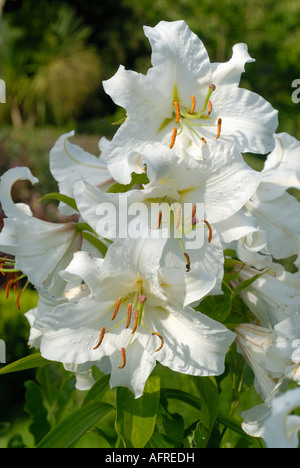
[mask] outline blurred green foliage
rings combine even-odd
[[[242,78],[242,85],[262,95],[279,111],[280,126],[277,131],[287,131],[299,139],[300,114],[297,106],[291,99],[293,80],[300,78],[300,4],[299,0],[222,0],[216,1],[206,0],[113,0],[109,2],[77,0],[5,0],[1,29],[0,69],[2,77],[8,76],[8,98],[10,102],[17,99],[24,119],[41,124],[63,122],[74,119],[87,120],[97,120],[98,124],[92,127],[93,131],[101,132],[100,120],[117,110],[103,90],[100,82],[114,74],[120,63],[126,67],[144,73],[150,65],[150,46],[142,30],[143,25],[155,26],[160,20],[185,20],[191,29],[201,38],[209,53],[212,63],[230,59],[232,46],[239,41],[248,44],[250,54],[257,62],[246,66],[246,72]],[[8,55],[11,63],[6,63]]]

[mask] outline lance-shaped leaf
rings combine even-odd
[[[135,399],[133,394],[126,388],[122,387],[118,387],[117,392],[117,410],[116,427],[118,432],[121,437],[126,448],[143,448],[151,437],[155,428],[156,416],[158,408],[160,396],[160,379],[157,377],[150,377],[146,384],[143,396],[137,399]]]

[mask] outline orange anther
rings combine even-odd
[[[122,349],[121,347],[122,359],[122,365],[117,368],[121,369],[124,368],[126,364],[126,351],[124,347]]]
[[[185,252],[184,251],[184,255],[186,259],[186,272],[189,272],[190,270],[191,262],[190,264],[190,259],[189,255]]]
[[[20,300],[23,289],[20,289],[17,295],[16,303],[17,305],[18,310],[20,310],[21,306],[20,308]]]
[[[5,298],[7,299],[9,296],[9,292],[12,285],[14,281],[14,279],[10,279],[7,283],[5,293]]]
[[[210,243],[212,239],[212,230],[211,226],[207,220],[203,219],[201,221],[206,224],[206,227],[207,225],[209,231],[208,242]]]
[[[139,313],[139,309],[136,309],[134,319],[134,323],[132,333],[133,334],[135,333],[138,323]]]
[[[208,112],[206,116],[207,117],[209,117],[210,113],[211,115],[212,109],[212,104],[210,100],[208,102]]]
[[[189,112],[191,114],[194,112],[196,104],[196,99],[194,95],[191,96],[192,104],[191,108]]]
[[[176,231],[179,227],[181,222],[181,205],[180,207],[177,203],[175,206],[177,219],[176,226]]]
[[[177,129],[178,128],[174,127],[171,140],[170,149],[172,149],[175,143],[176,138],[177,134]]]
[[[111,319],[112,320],[114,320],[119,310],[122,299],[122,297],[118,298],[118,299],[116,303],[113,315]]]
[[[128,306],[127,313],[127,318],[126,327],[125,326],[126,330],[130,325],[131,319],[132,309],[132,305],[131,302]]]
[[[100,346],[102,342],[104,337],[105,331],[106,330],[105,327],[102,327],[101,330],[98,343],[97,344],[93,349],[94,350],[96,350],[99,346],[100,348]]]
[[[207,143],[207,142],[205,138],[203,137],[201,139],[206,145]]]
[[[161,341],[161,343],[159,347],[160,348],[158,348],[154,351],[157,352],[163,347],[164,343],[163,337],[158,333],[157,332],[153,332],[152,335],[152,336],[155,335],[159,337]]]
[[[162,215],[162,211],[159,211],[158,221],[158,225],[157,229],[160,229],[161,225]]]
[[[176,110],[176,118],[175,123],[178,123],[180,119],[180,110],[179,103],[176,101],[174,101],[174,105]]]
[[[219,118],[218,117],[217,128],[218,126],[217,131],[216,139],[218,139],[220,135],[221,131],[221,128],[222,120],[223,119]]]

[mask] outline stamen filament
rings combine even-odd
[[[126,350],[123,346],[121,349],[122,359],[122,365],[117,368],[121,369],[124,368],[126,364]]]
[[[93,349],[94,350],[95,350],[100,347],[101,344],[103,340],[106,329],[104,328],[106,327],[102,327],[100,333],[99,340],[97,344]]]
[[[161,341],[161,342],[160,346],[154,351],[156,352],[161,351],[159,350],[163,347],[164,343],[163,337],[157,332],[153,332],[152,335],[152,336],[155,335],[159,337]]]

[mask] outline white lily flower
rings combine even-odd
[[[295,263],[296,267],[300,265],[300,226],[299,222],[300,212],[300,202],[294,197],[285,191],[291,187],[300,188],[300,165],[299,160],[300,142],[286,133],[281,133],[273,137],[276,144],[273,152],[268,155],[265,163],[264,168],[261,172],[261,181],[256,191],[243,208],[245,214],[256,219],[258,232],[265,232],[266,242],[260,253],[263,255],[271,255],[277,259],[282,259],[296,255]]]
[[[290,414],[300,406],[300,389],[297,388],[287,391],[274,397],[271,401],[250,409],[242,413],[244,420],[242,424],[243,430],[248,434],[255,437],[263,437],[267,448],[299,448],[300,416]]]
[[[289,134],[285,133],[274,134],[275,142],[275,149],[268,155],[263,169],[261,173],[262,177],[261,183],[256,193],[257,198],[262,201],[267,201],[282,196],[288,188],[300,188],[300,142]]]
[[[75,135],[74,130],[61,136],[50,151],[50,171],[58,183],[60,193],[73,198],[73,187],[75,182],[83,178],[93,185],[100,187],[108,188],[114,180],[109,173],[105,160],[105,151],[101,157],[97,157],[85,151],[80,147],[70,142],[69,139]],[[69,215],[75,213],[69,206],[62,202],[60,202],[59,208],[62,214]],[[100,146],[104,148],[104,142]]]
[[[162,20],[156,27],[144,27],[144,31],[152,46],[152,68],[144,75],[126,70],[122,65],[113,77],[103,83],[106,93],[110,95],[116,104],[127,110],[126,121],[121,126],[112,140],[111,152],[108,159],[108,166],[115,179],[124,184],[129,183],[134,162],[146,143],[161,142],[174,150],[181,157],[189,150],[197,159],[201,159],[201,146],[218,139],[233,141],[242,152],[247,151],[261,153],[266,153],[272,150],[274,146],[273,135],[277,126],[277,112],[260,95],[238,87],[245,63],[254,61],[248,53],[246,44],[235,44],[232,57],[227,63],[211,63],[203,43],[188,27],[184,21],[167,22]]]
[[[298,200],[287,192],[282,195],[274,199],[266,201],[260,201],[255,195],[245,204],[244,209],[245,214],[255,217],[257,221],[259,229],[266,232],[267,244],[264,252],[271,255],[277,259],[283,259],[295,255],[297,256],[295,263],[296,266],[300,265],[300,226],[299,222],[300,216],[300,204]]]
[[[53,333],[52,329],[43,325],[43,331],[34,325],[39,321],[42,321],[44,315],[50,313],[57,305],[69,302],[75,303],[89,294],[89,289],[83,284],[77,286],[73,286],[70,281],[66,286],[64,291],[62,297],[55,297],[42,289],[38,289],[39,299],[37,307],[28,311],[24,315],[27,319],[30,325],[30,334],[28,342],[30,347],[40,349],[42,339],[45,333],[48,333],[48,339],[55,337],[55,332]],[[63,363],[65,369],[68,371],[73,373],[76,379],[75,388],[82,391],[88,390],[93,386],[94,382],[91,369],[92,363],[77,364],[69,363]]]
[[[236,327],[235,331],[237,335],[236,342],[238,350],[252,369],[255,376],[254,383],[257,393],[264,401],[282,390],[289,381],[295,381],[299,386],[300,382],[300,361],[296,346],[299,342],[300,336],[300,313],[298,312],[288,318],[276,324],[273,329],[266,328],[251,324],[242,324]]]
[[[277,323],[287,318],[300,310],[300,279],[299,275],[287,272],[280,264],[270,264],[269,268],[263,272],[244,265],[239,274],[239,280],[243,281],[248,280],[259,274],[262,274],[251,285],[241,291],[240,294],[246,304],[259,321],[260,325],[264,327],[271,328]]]
[[[89,287],[90,294],[75,303],[61,304],[35,324],[41,329],[47,327],[41,341],[41,353],[47,359],[76,364],[93,363],[111,370],[110,386],[126,386],[138,397],[142,395],[145,382],[158,361],[176,371],[194,375],[216,375],[224,371],[224,357],[235,335],[224,326],[197,312],[190,306],[183,307],[187,290],[191,301],[201,298],[202,291],[184,280],[185,271],[174,268],[174,275],[169,274],[168,269],[160,270],[160,260],[165,244],[163,239],[116,240],[110,247],[104,259],[93,258],[84,252],[77,252],[72,262],[62,275],[67,279],[82,281]],[[50,325],[53,331],[50,336],[47,331]]]
[[[197,204],[203,208],[203,216],[210,224],[219,223],[237,213],[255,191],[260,181],[260,174],[247,166],[236,147],[229,143],[225,143],[206,149],[206,160],[197,161],[187,155],[184,160],[174,156],[171,150],[159,144],[155,144],[145,147],[141,156],[140,166],[147,166],[147,174],[150,181],[142,190],[131,190],[125,194],[111,193],[102,192],[84,180],[77,182],[74,188],[75,199],[81,215],[93,228],[100,235],[113,239],[120,235],[120,229],[127,228],[127,224],[120,216],[121,208],[139,203],[145,204],[150,215],[151,207],[158,204],[180,205],[182,212],[185,204],[192,206]],[[104,217],[100,204],[114,204],[116,210]],[[148,228],[156,229],[158,224],[158,217],[149,221],[146,214],[145,232],[149,233]],[[200,216],[196,212],[193,217]],[[243,180],[248,182],[243,184]],[[162,222],[162,227],[166,227]]]
[[[28,180],[33,184],[38,182],[27,167],[17,167],[7,171],[1,178],[0,185],[0,199],[4,213],[7,217],[4,221],[4,227],[0,234],[0,247],[1,251],[14,256],[15,260],[14,268],[22,272],[35,287],[46,289],[56,296],[60,296],[65,287],[65,283],[57,273],[69,264],[75,251],[83,247],[95,254],[96,249],[82,237],[74,222],[56,224],[33,217],[29,206],[22,204],[15,204],[11,197],[11,189],[14,183],[19,180]]]
[[[173,155],[171,150],[159,144],[149,146],[144,149],[142,160],[147,167],[147,172],[150,182],[142,190],[134,189],[123,194],[103,192],[85,181],[75,183],[74,194],[77,206],[84,220],[100,235],[114,240],[118,237],[146,237],[150,234],[154,237],[161,228],[167,231],[171,243],[174,235],[179,237],[177,242],[191,246],[186,248],[182,245],[181,259],[187,253],[193,266],[203,264],[204,251],[212,250],[212,257],[216,260],[210,264],[206,262],[209,273],[217,278],[217,293],[221,295],[221,284],[223,272],[223,260],[222,247],[219,240],[219,232],[214,229],[214,222],[218,227],[223,225],[219,221],[227,218],[240,209],[258,186],[261,175],[248,167],[235,147],[228,142],[216,146],[209,157],[202,161],[197,161],[188,156],[183,160]],[[137,225],[128,214],[135,215],[137,211],[141,211],[143,216],[136,217],[141,225],[140,232],[133,233],[131,227]],[[174,223],[169,217],[171,209],[174,209]],[[241,180],[248,180],[242,188]],[[244,225],[238,232],[244,232]]]

